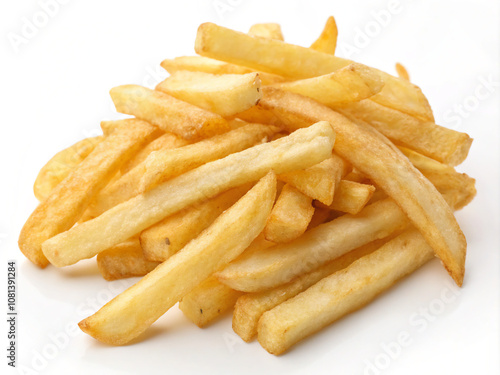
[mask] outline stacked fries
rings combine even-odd
[[[475,196],[475,180],[453,168],[466,159],[472,140],[468,135],[436,125],[426,97],[409,79],[408,71],[399,63],[396,67],[399,77],[335,56],[337,25],[331,16],[318,39],[308,48],[285,43],[279,24],[256,24],[245,34],[207,23],[200,26],[194,47],[199,56],[182,56],[160,63],[171,75],[153,90],[132,84],[113,88],[110,93],[117,111],[134,117],[126,120],[102,121],[103,136],[85,139],[55,155],[40,171],[33,189],[40,203],[22,229],[18,246],[30,261],[44,269],[49,263],[59,268],[96,256],[97,265],[106,281],[141,275],[142,279],[78,325],[82,330],[102,342],[122,346],[137,337],[177,302],[187,318],[202,328],[233,308],[233,330],[246,342],[256,337],[268,352],[278,355],[308,336],[373,300],[378,295],[437,255],[458,286],[463,282],[467,242],[452,212],[466,206]]]

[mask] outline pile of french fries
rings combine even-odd
[[[336,21],[330,16],[320,37],[308,48],[285,43],[279,24],[255,24],[246,35],[208,22],[199,27],[195,45],[196,56],[177,57],[160,63],[171,74],[153,90],[132,84],[116,87],[109,92],[118,112],[133,116],[126,120],[102,121],[103,136],[85,139],[55,155],[40,171],[33,190],[40,203],[22,229],[18,246],[30,261],[42,268],[50,264],[60,268],[96,256],[97,265],[106,281],[141,275],[142,279],[79,324],[82,330],[102,342],[122,346],[141,334],[177,302],[187,318],[202,328],[233,308],[233,329],[245,342],[256,338],[269,353],[279,355],[299,341],[373,300],[378,295],[437,255],[458,286],[463,282],[467,242],[452,212],[466,206],[476,194],[474,179],[455,170],[468,154],[472,139],[466,134],[436,125],[428,101],[400,63],[396,66],[399,77],[335,56],[337,37]]]

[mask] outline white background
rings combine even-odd
[[[1,203],[0,238],[2,250],[1,277],[5,280],[6,259],[18,260],[18,334],[18,363],[26,373],[60,374],[79,373],[133,374],[138,373],[233,373],[400,374],[499,374],[499,150],[498,82],[499,10],[498,1],[403,1],[381,26],[380,10],[388,10],[390,1],[252,1],[248,0],[196,1],[106,1],[86,0],[62,4],[17,50],[9,40],[13,33],[22,36],[23,19],[44,21],[38,1],[2,1],[0,12],[1,37],[1,172],[0,197]],[[340,30],[338,55],[348,56],[347,46],[358,48],[349,57],[392,73],[395,61],[404,62],[414,82],[420,85],[432,104],[438,123],[469,133],[475,140],[468,159],[459,169],[477,178],[478,197],[457,215],[469,242],[464,287],[457,292],[437,260],[430,263],[362,310],[342,320],[293,348],[289,353],[278,358],[268,354],[256,343],[244,344],[232,331],[229,317],[204,330],[197,329],[174,307],[147,332],[145,339],[125,347],[106,347],[80,332],[70,337],[66,330],[110,298],[134,281],[107,283],[101,279],[92,260],[64,270],[35,268],[20,254],[16,243],[20,228],[37,203],[31,189],[39,168],[56,152],[82,138],[98,133],[100,120],[116,118],[107,91],[117,84],[134,83],[152,86],[166,75],[158,66],[161,59],[192,54],[197,26],[207,20],[245,32],[253,22],[280,22],[287,41],[308,46],[320,32],[328,15],[335,15]],[[411,343],[389,358],[383,350],[405,330]],[[0,335],[2,354],[7,343],[5,322]],[[360,41],[360,30],[371,34],[368,40]],[[456,115],[457,106],[466,106],[466,112]],[[383,371],[368,370],[369,364],[378,365]],[[0,372],[8,367],[3,353]],[[452,301],[443,302],[442,295],[455,296]],[[486,87],[484,81],[493,80],[494,86]],[[431,309],[425,319],[423,309]]]

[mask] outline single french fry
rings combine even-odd
[[[79,164],[52,190],[50,194],[34,211],[23,226],[19,238],[19,247],[25,256],[35,264],[43,268],[50,263],[42,251],[42,243],[47,240],[71,228],[78,220],[84,212],[91,200],[97,193],[113,176],[119,169],[124,162],[134,155],[155,131],[155,127],[139,120],[135,120],[135,126],[125,127],[107,137],[95,147],[93,151]]]
[[[283,76],[287,78],[298,79],[310,78],[327,74],[349,65],[352,61],[329,54],[275,40],[254,37],[209,23],[205,23],[199,26],[194,51],[203,56],[241,65],[253,69]],[[371,98],[381,104],[433,122],[433,115],[427,100],[418,87],[404,80],[392,76],[377,70],[385,84],[381,92]]]
[[[115,345],[125,344],[142,333],[162,315],[191,290],[241,253],[258,235],[262,231],[275,198],[276,190],[276,175],[271,171],[234,205],[224,213],[208,228],[179,252],[156,268],[136,284],[110,301],[96,313],[80,322],[79,326],[86,333],[104,343]]]
[[[290,135],[269,143],[263,144],[206,164],[168,181],[145,193],[137,196],[111,209],[100,215],[50,239],[43,244],[43,251],[53,264],[59,267],[76,263],[80,260],[93,257],[102,251],[123,241],[137,234],[168,216],[192,204],[217,195],[234,187],[257,180],[273,169],[277,173],[284,173],[292,170],[304,168],[318,163],[331,155],[335,137],[331,125],[326,122],[320,122],[310,127],[297,131]]]
[[[199,327],[202,328],[206,326],[223,314],[233,308],[237,299],[244,293],[233,290],[220,282],[214,277],[210,277],[197,286],[184,296],[179,303],[179,309],[183,312],[185,316]]]
[[[122,119],[120,120],[109,120],[101,121],[100,126],[104,136],[106,137],[108,136],[116,130],[120,128],[129,126],[132,119]]]
[[[263,109],[271,111],[280,117],[280,121],[291,128],[314,123],[319,119],[329,121],[337,134],[338,140],[335,144],[335,152],[358,170],[371,179],[373,183],[394,199],[433,248],[456,283],[461,286],[465,270],[465,259],[467,246],[465,237],[446,201],[436,189],[387,138],[372,128],[371,129],[355,124],[336,112],[308,98],[271,87],[263,87],[263,99],[258,103]]]
[[[311,78],[289,82],[275,84],[272,86],[288,91],[306,96],[328,106],[345,105],[352,102],[357,102],[361,100],[369,98],[378,93],[382,90],[384,84],[378,73],[372,69],[364,65],[357,63],[353,63],[332,73]]]
[[[34,193],[36,198],[41,202],[47,198],[54,187],[64,180],[71,171],[86,158],[103,139],[102,135],[97,137],[86,138],[59,152],[50,159],[42,168],[38,174],[34,184]]]
[[[335,194],[332,204],[330,205],[330,209],[352,214],[356,214],[360,212],[370,200],[376,188],[372,185],[364,184],[346,180],[341,180],[338,189]]]
[[[140,236],[140,240],[144,256],[147,260],[163,262],[181,249],[210,225],[219,215],[233,204],[248,190],[247,185],[229,190],[215,197],[188,207],[166,218],[158,223],[143,231]]]
[[[372,101],[363,100],[363,101],[350,103],[344,106],[337,108],[340,112],[350,118],[359,118],[372,126],[398,145],[405,146],[441,162],[452,166],[456,166],[465,160],[473,140],[467,134],[443,127],[431,122],[422,121],[414,117],[393,109],[385,107]]]
[[[150,189],[162,182],[196,168],[204,164],[248,148],[268,139],[277,129],[265,125],[255,124],[249,124],[234,130],[181,147],[173,149],[162,149],[148,155],[145,160],[113,183],[109,185],[99,193],[92,203],[89,212],[95,217],[115,206],[136,196],[140,193]]]
[[[258,73],[216,75],[200,72],[180,71],[175,73],[157,85],[156,89],[169,95],[225,117],[233,116],[254,106],[260,99],[262,95],[260,91],[261,83]]]
[[[258,23],[252,25],[248,31],[248,35],[277,40],[284,41],[284,37],[282,33],[281,26],[276,23]]]
[[[433,252],[419,232],[415,230],[410,230],[388,242],[377,250],[359,259],[346,268],[335,273],[323,279],[303,292],[263,314],[258,323],[258,341],[271,354],[279,355],[304,338],[314,333],[345,315],[362,307],[373,300],[378,295],[389,288],[396,282],[417,269],[428,261],[433,258]]]
[[[233,289],[245,292],[257,292],[276,287],[290,281],[296,277],[312,271],[352,250],[375,240],[384,238],[397,231],[405,228],[409,222],[405,215],[392,199],[387,199],[367,206],[357,215],[346,214],[338,218],[308,231],[303,235],[292,242],[278,245],[268,249],[255,251],[250,254],[246,253],[215,275],[219,280]]]
[[[323,30],[318,38],[310,47],[310,48],[320,52],[326,53],[334,55],[335,53],[337,43],[338,31],[335,19],[332,15],[327,20]]]
[[[113,88],[110,92],[111,97],[118,112],[135,116],[157,126],[164,131],[174,133],[188,140],[206,138],[218,134],[226,132],[230,128],[226,120],[219,115],[215,114],[173,97],[164,93],[136,85],[123,85]]]
[[[292,241],[303,234],[306,230],[311,220],[314,213],[314,208],[312,205],[312,198],[305,195],[287,183],[283,188],[271,212],[263,232],[266,239],[276,243],[283,243]]]
[[[408,72],[406,68],[400,63],[396,63],[395,66],[397,74],[400,78],[406,80],[410,82],[410,77]]]
[[[244,341],[249,342],[257,335],[258,322],[261,316],[266,312],[302,292],[322,279],[348,266],[356,260],[374,251],[387,241],[387,239],[383,239],[374,241],[359,248],[355,249],[311,272],[300,276],[288,283],[269,290],[258,293],[251,293],[245,294],[237,299],[234,309],[232,325],[234,332],[238,334]]]
[[[117,245],[100,253],[97,257],[97,263],[99,270],[104,278],[109,281],[131,277],[143,276],[150,272],[160,264],[159,262],[155,262],[149,261],[144,258],[141,246],[138,238],[134,238]]]

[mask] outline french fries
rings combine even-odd
[[[417,269],[433,257],[433,251],[417,230],[410,230],[393,239],[374,252],[359,259],[346,268],[323,279],[302,293],[263,314],[258,323],[258,341],[268,352],[278,355],[282,353],[299,341],[347,314],[365,305],[400,279]]]
[[[281,26],[276,23],[259,23],[251,26],[249,30],[248,35],[277,40],[284,41],[284,37],[281,30]]]
[[[331,205],[329,207],[333,210],[354,214],[359,213],[365,206],[369,202],[375,191],[375,187],[373,185],[363,184],[346,180],[341,180],[337,191]]]
[[[156,89],[169,95],[225,117],[233,116],[254,106],[260,99],[262,95],[260,90],[261,84],[258,73],[214,75],[208,73],[184,71],[180,71],[175,73],[157,85]]]
[[[321,52],[328,53],[334,55],[335,53],[337,42],[338,31],[335,19],[332,15],[327,20],[322,32],[318,38],[310,47],[312,49]]]
[[[163,314],[197,285],[237,256],[252,242],[263,229],[275,198],[276,190],[276,176],[271,172],[266,176],[233,206],[224,213],[206,230],[174,256],[156,268],[139,282],[115,298],[93,315],[81,321],[79,325],[82,330],[102,342],[117,345],[125,344],[142,333]]]
[[[398,75],[401,79],[406,79],[404,80],[410,81],[410,77],[408,72],[406,68],[401,64],[400,63],[396,63],[395,65],[396,71]]]
[[[112,99],[117,111],[126,114],[135,116],[157,126],[166,132],[170,132],[178,135],[188,140],[206,138],[230,130],[226,120],[219,115],[212,113],[163,93],[140,86],[136,85],[124,85],[113,88],[110,93]]]

